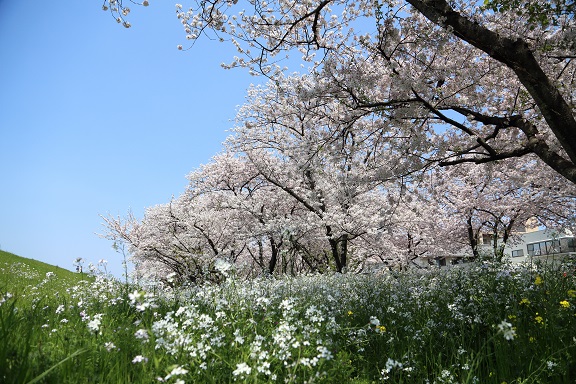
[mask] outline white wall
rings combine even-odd
[[[573,238],[574,235],[549,229],[535,231],[518,234],[519,239],[512,239],[506,246],[504,250],[504,255],[512,256],[512,251],[523,249],[523,257],[513,257],[510,259],[514,262],[521,262],[529,259],[529,256],[527,246],[529,244],[550,240],[559,240],[565,238]],[[551,255],[543,255],[541,256],[534,256],[536,257],[545,258]]]

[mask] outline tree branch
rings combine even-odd
[[[576,122],[572,109],[542,69],[525,41],[519,38],[515,40],[501,36],[487,28],[466,18],[456,11],[444,0],[406,0],[427,18],[436,24],[444,27],[448,26],[452,28],[456,36],[488,54],[489,56],[511,68],[535,101],[547,123],[567,154],[572,163],[576,165]]]

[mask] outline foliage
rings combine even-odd
[[[576,9],[576,3],[572,0],[553,0],[539,1],[531,0],[527,1],[523,0],[484,0],[484,6],[488,9],[500,12],[505,12],[512,11],[527,18],[530,23],[536,23],[545,26],[552,24],[556,25],[563,16],[574,17],[574,13]]]
[[[100,277],[71,286],[65,295],[45,290],[40,300],[30,300],[31,287],[17,295],[0,288],[0,377],[3,382],[28,382],[35,379],[44,383],[191,382],[359,382],[510,383],[563,383],[575,380],[576,280],[570,265],[542,265],[532,269],[527,267],[485,263],[465,268],[365,275],[317,275],[288,278],[241,281],[231,278],[218,285],[171,288],[159,283],[138,288]]]

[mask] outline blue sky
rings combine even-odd
[[[133,6],[128,18],[133,28],[127,29],[115,23],[110,14],[101,10],[102,2],[67,0],[51,2],[37,0],[29,2],[0,0],[0,249],[73,270],[74,259],[80,257],[95,263],[102,259],[108,260],[113,273],[118,276],[122,273],[120,256],[112,250],[110,242],[96,236],[103,231],[101,215],[125,215],[130,208],[140,218],[146,207],[168,202],[172,196],[182,193],[187,183],[185,176],[217,153],[230,128],[238,106],[242,105],[249,83],[261,81],[241,69],[229,71],[221,69],[220,63],[228,60],[235,54],[229,45],[204,40],[187,51],[177,51],[177,44],[186,44],[184,32],[175,15],[174,3],[153,0],[148,8]]]

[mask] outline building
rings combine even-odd
[[[576,237],[569,231],[562,231],[550,229],[541,229],[535,226],[527,225],[525,231],[514,233],[504,247],[503,253],[505,257],[516,263],[522,262],[547,261],[562,259],[568,256],[572,256],[576,257]],[[466,263],[470,261],[471,251],[468,247],[464,247],[461,251],[455,254],[440,257],[431,255],[417,260],[417,264],[422,267],[429,265],[435,265],[440,267],[444,267]],[[478,241],[478,250],[481,255],[493,255],[494,250],[493,247],[494,240],[492,234],[480,234]],[[501,239],[499,238],[497,242],[501,247]]]
[[[543,260],[552,260],[561,258],[572,255],[576,257],[576,240],[573,234],[567,230],[563,232],[549,229],[543,229],[539,230],[530,230],[517,234],[516,239],[512,239],[504,248],[504,254],[510,257],[513,262],[517,262]]]

